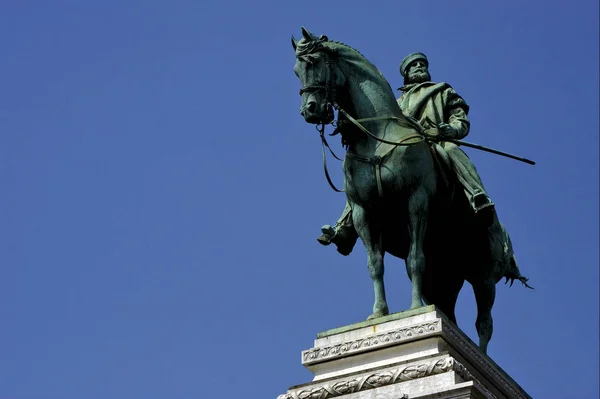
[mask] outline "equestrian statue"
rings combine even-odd
[[[340,42],[330,41],[325,35],[317,36],[302,27],[302,39],[291,38],[296,57],[294,71],[301,84],[301,114],[306,122],[318,125],[323,145],[323,157],[328,146],[324,134],[325,126],[333,123],[347,151],[343,161],[344,190],[335,189],[325,166],[326,178],[335,190],[346,192],[346,206],[335,226],[324,225],[318,241],[324,245],[334,244],[342,255],[349,255],[359,237],[367,252],[369,273],[373,283],[375,297],[371,319],[389,314],[384,283],[384,254],[388,253],[405,260],[407,272],[412,284],[411,309],[432,303],[456,324],[454,311],[457,298],[465,280],[472,284],[477,304],[476,326],[481,350],[485,353],[494,328],[491,312],[494,303],[496,284],[503,278],[512,283],[517,279],[528,287],[527,278],[520,274],[508,233],[499,221],[494,204],[488,195],[475,166],[459,146],[474,147],[534,164],[529,160],[461,141],[469,133],[468,104],[448,83],[432,83],[427,56],[421,53],[410,54],[401,62],[400,71],[405,81],[397,100],[389,83],[376,67],[356,50]]]

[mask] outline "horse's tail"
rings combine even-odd
[[[519,280],[524,286],[530,289],[534,289],[526,282],[530,279],[521,275],[519,268],[517,264],[515,255],[513,253],[510,260],[510,266],[506,272],[502,277],[506,277],[505,284],[510,281],[510,286],[512,286],[515,280]]]
[[[509,266],[503,276],[506,280],[505,279],[505,284],[510,281],[510,286],[512,286],[515,280],[519,280],[524,286],[528,288],[533,289],[527,282],[529,279],[521,274],[517,263],[512,244],[510,237],[506,229],[500,224],[503,234],[504,248],[504,252],[505,256],[509,258],[508,260]]]

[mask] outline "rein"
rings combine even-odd
[[[404,119],[392,116],[386,117],[374,117],[359,119],[354,118],[337,103],[336,98],[336,87],[333,86],[332,79],[332,62],[329,56],[325,56],[325,62],[327,69],[325,84],[304,86],[300,90],[300,95],[307,92],[325,92],[325,97],[328,106],[330,105],[344,116],[364,133],[373,139],[381,143],[383,143],[394,146],[381,156],[376,155],[371,158],[362,156],[349,152],[346,155],[363,162],[374,164],[379,195],[383,198],[383,190],[380,170],[382,159],[393,151],[398,146],[407,146],[421,143],[427,139],[419,123],[411,118],[405,117]],[[383,139],[378,137],[363,126],[361,122],[379,121],[380,120],[393,120],[400,124],[408,122],[411,127],[417,129],[420,133],[407,136],[396,142]],[[323,164],[325,176],[331,188],[337,192],[344,192],[345,190],[336,188],[328,172],[325,147],[327,148],[336,159],[342,161],[333,151],[329,145],[324,135],[325,127],[325,123],[316,126],[321,138]],[[408,142],[415,139],[418,141]]]
[[[330,186],[334,191],[342,193],[346,190],[342,189],[338,189],[333,182],[328,172],[326,155],[325,146],[330,152],[334,158],[340,161],[344,161],[336,155],[331,148],[328,143],[324,135],[325,128],[325,124],[321,124],[320,129],[318,124],[317,129],[320,135],[322,147],[322,154],[323,164],[325,176]]]
[[[345,152],[347,156],[366,163],[374,164],[379,195],[383,198],[383,190],[381,178],[381,167],[382,159],[391,153],[396,147],[414,145],[429,140],[436,140],[432,137],[428,137],[423,128],[417,120],[411,117],[405,116],[401,118],[393,116],[383,117],[373,117],[358,119],[354,118],[337,103],[336,98],[336,89],[331,81],[333,63],[328,55],[324,51],[327,70],[325,84],[304,86],[300,90],[300,95],[307,92],[319,92],[324,91],[327,105],[332,107],[342,114],[353,124],[369,137],[381,143],[392,145],[392,147],[382,155],[375,155],[371,158],[355,154],[351,152]],[[380,121],[383,120],[392,120],[401,125],[408,123],[409,127],[416,129],[420,133],[408,135],[397,142],[391,141],[378,137],[363,126],[360,122]],[[316,124],[321,138],[323,164],[325,176],[331,188],[338,193],[346,191],[338,189],[333,183],[328,171],[327,165],[325,148],[327,148],[336,159],[342,161],[332,150],[324,136],[325,123]],[[450,138],[445,138],[444,141],[448,141],[453,143],[503,156],[533,165],[536,163],[528,159],[486,147]]]
[[[396,146],[406,146],[416,144],[426,140],[426,139],[423,133],[413,134],[403,138],[397,142],[386,140],[378,137],[365,128],[360,122],[364,122],[382,120],[393,120],[399,122],[409,121],[412,127],[418,129],[420,132],[422,129],[418,122],[410,120],[407,116],[405,120],[394,116],[386,117],[375,117],[359,119],[358,120],[353,117],[336,103],[334,101],[333,107],[345,116],[351,122],[363,132],[375,140],[379,142]],[[407,143],[406,142],[412,139],[419,139],[417,142]]]
[[[342,108],[335,101],[332,106],[345,116],[351,122],[367,135],[379,142],[387,144],[394,145],[384,155],[375,155],[372,157],[361,156],[348,151],[345,155],[363,162],[372,164],[375,169],[376,180],[379,196],[383,198],[383,186],[381,178],[381,164],[384,158],[392,152],[397,146],[407,146],[417,144],[426,140],[425,134],[413,134],[403,138],[397,142],[389,141],[378,137],[365,128],[360,122],[364,122],[380,120],[393,120],[397,122],[405,122],[401,118],[395,117],[375,117],[360,119],[356,119],[351,116]],[[321,124],[321,128],[317,124],[317,130],[319,131],[322,144],[322,152],[323,164],[325,176],[331,188],[338,193],[346,191],[338,189],[333,183],[328,171],[326,159],[326,147],[336,159],[342,161],[333,151],[329,145],[324,135],[325,124]],[[407,142],[416,138],[419,141]]]

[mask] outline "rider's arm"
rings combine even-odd
[[[447,123],[454,129],[454,133],[452,138],[458,139],[462,139],[468,135],[470,128],[470,122],[468,118],[469,107],[465,101],[453,89],[449,89],[447,94],[446,109],[446,114],[448,119]]]

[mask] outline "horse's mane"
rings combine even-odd
[[[376,66],[371,63],[360,51],[342,42],[329,40],[326,36],[317,37],[311,34],[313,38],[309,39],[304,37],[298,41],[293,40],[295,45],[297,59],[298,58],[311,63],[311,58],[316,57],[317,53],[322,52],[326,54],[344,70],[344,74],[351,76],[354,82],[360,82],[369,81],[376,82],[383,88],[387,88],[392,99],[395,97],[391,86],[385,77]],[[344,129],[342,140],[342,144],[347,145],[362,135],[362,132],[351,127]]]
[[[312,54],[321,51],[326,52],[332,59],[340,61],[349,65],[355,71],[359,71],[375,81],[387,84],[393,96],[393,91],[389,83],[385,77],[376,66],[371,63],[360,51],[342,42],[329,40],[326,36],[317,37],[313,35],[312,39],[308,40],[304,37],[300,40],[296,42],[296,54],[298,58],[310,60]],[[366,76],[359,76],[364,79]]]
[[[345,62],[359,68],[363,71],[366,71],[370,77],[383,82],[389,86],[391,92],[394,93],[389,83],[385,77],[376,66],[369,61],[360,51],[344,43],[337,41],[327,41],[322,44],[333,56],[343,60]]]

